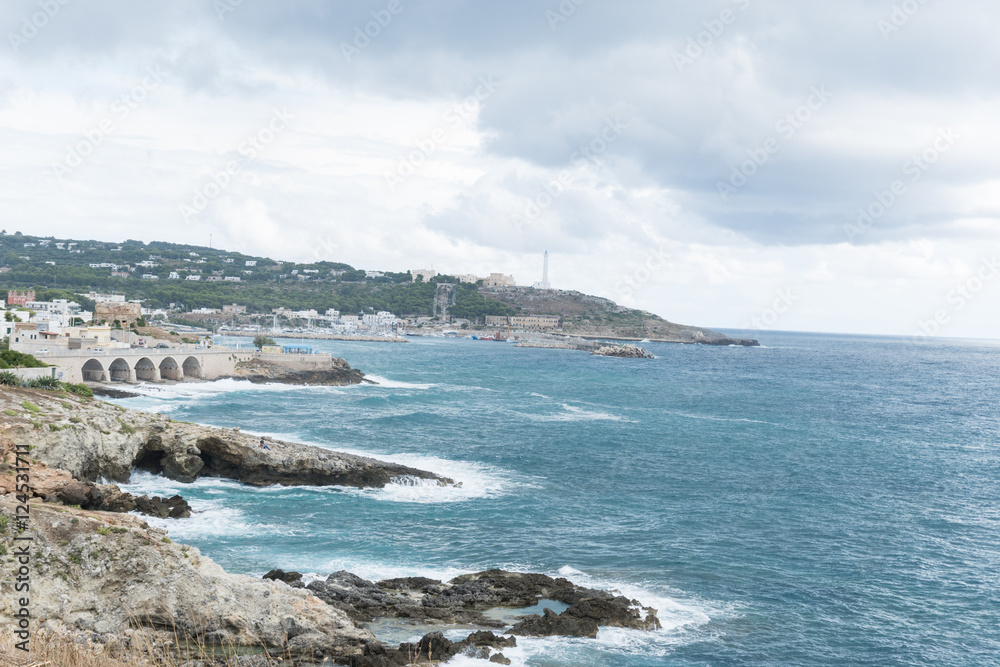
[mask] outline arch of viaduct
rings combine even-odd
[[[108,353],[61,357],[50,357],[45,360],[59,367],[63,380],[69,382],[144,382],[181,381],[195,379],[213,379],[234,373],[237,362],[252,358],[252,352],[227,350],[198,351],[168,350],[157,352],[150,350],[109,350]]]

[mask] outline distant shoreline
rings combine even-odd
[[[406,343],[410,341],[401,336],[391,337],[386,336],[356,335],[325,334],[287,333],[245,332],[223,331],[216,334],[220,336],[243,337],[253,338],[259,335],[269,335],[279,338],[302,339],[329,340],[359,341],[366,342]]]

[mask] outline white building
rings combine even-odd
[[[418,277],[422,278],[423,282],[427,282],[438,275],[436,271],[432,269],[412,269],[410,271],[413,283],[417,281]]]

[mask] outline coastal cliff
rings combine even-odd
[[[147,642],[166,654],[192,642],[215,646],[264,648],[280,654],[313,660],[327,655],[343,659],[362,655],[374,636],[367,630],[359,628],[342,612],[309,593],[276,582],[228,573],[197,549],[170,541],[165,531],[150,527],[138,517],[85,510],[39,502],[31,502],[31,612],[39,627],[83,637],[102,645],[126,646],[142,632]],[[0,616],[9,619],[16,613],[13,581],[0,580]],[[12,523],[6,522],[0,539],[5,545],[4,570],[13,567]],[[13,517],[15,503],[12,496],[0,496],[0,514]]]
[[[577,586],[560,577],[492,570],[464,575],[445,582],[417,577],[371,582],[342,571],[307,583],[298,573],[274,570],[261,579],[228,573],[195,548],[173,542],[164,531],[127,512],[152,508],[149,513],[182,521],[190,510],[180,497],[165,499],[129,496],[115,485],[95,483],[102,477],[126,481],[134,466],[150,469],[183,483],[205,475],[235,478],[249,484],[384,486],[400,478],[430,479],[446,486],[455,482],[427,471],[295,443],[271,440],[263,450],[258,439],[237,430],[174,422],[166,416],[135,411],[62,392],[2,388],[0,396],[0,526],[0,564],[14,565],[17,504],[30,505],[31,612],[37,629],[104,646],[112,652],[142,644],[160,655],[182,656],[192,646],[224,647],[292,658],[290,664],[344,664],[359,667],[388,667],[437,663],[461,655],[509,665],[501,650],[515,646],[517,636],[553,636],[596,637],[600,626],[650,631],[661,627],[655,610],[615,593]],[[367,625],[381,618],[399,619],[414,628],[475,629],[463,641],[450,641],[439,631],[424,635],[420,641],[391,648],[380,643]],[[21,496],[14,469],[15,448],[30,458],[31,492]],[[0,618],[9,623],[16,612],[12,579],[0,579]],[[540,603],[558,607],[533,615],[517,611]],[[510,609],[514,616],[501,620],[486,611]],[[231,663],[209,659],[203,666]]]
[[[452,484],[451,480],[429,472],[370,458],[292,442],[268,439],[265,448],[260,447],[260,438],[240,431],[173,421],[165,415],[146,413],[69,394],[4,387],[0,394],[1,427],[11,439],[32,442],[34,456],[54,467],[67,471],[76,479],[94,482],[102,478],[118,482],[127,482],[134,467],[152,470],[180,482],[189,483],[202,476],[231,478],[253,485],[335,485],[359,487],[383,487],[397,478],[436,480],[441,485]]]

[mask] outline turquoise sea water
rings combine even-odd
[[[216,479],[185,486],[146,474],[135,475],[131,490],[183,493],[200,513],[190,520],[165,522],[175,539],[195,545],[229,570],[258,575],[274,567],[324,575],[343,568],[368,578],[421,574],[441,578],[492,567],[559,574],[581,584],[618,590],[658,609],[665,628],[657,634],[603,629],[597,640],[527,639],[505,654],[521,666],[753,665],[1000,665],[1000,343],[947,341],[917,346],[903,339],[763,333],[759,349],[647,344],[656,360],[607,359],[572,351],[521,349],[503,343],[418,338],[408,344],[316,342],[382,382],[378,387],[314,388],[251,385],[229,381],[169,387],[120,404],[166,412],[176,419],[225,426],[384,458],[439,472],[463,482],[462,489],[396,485],[380,490],[249,488]]]

